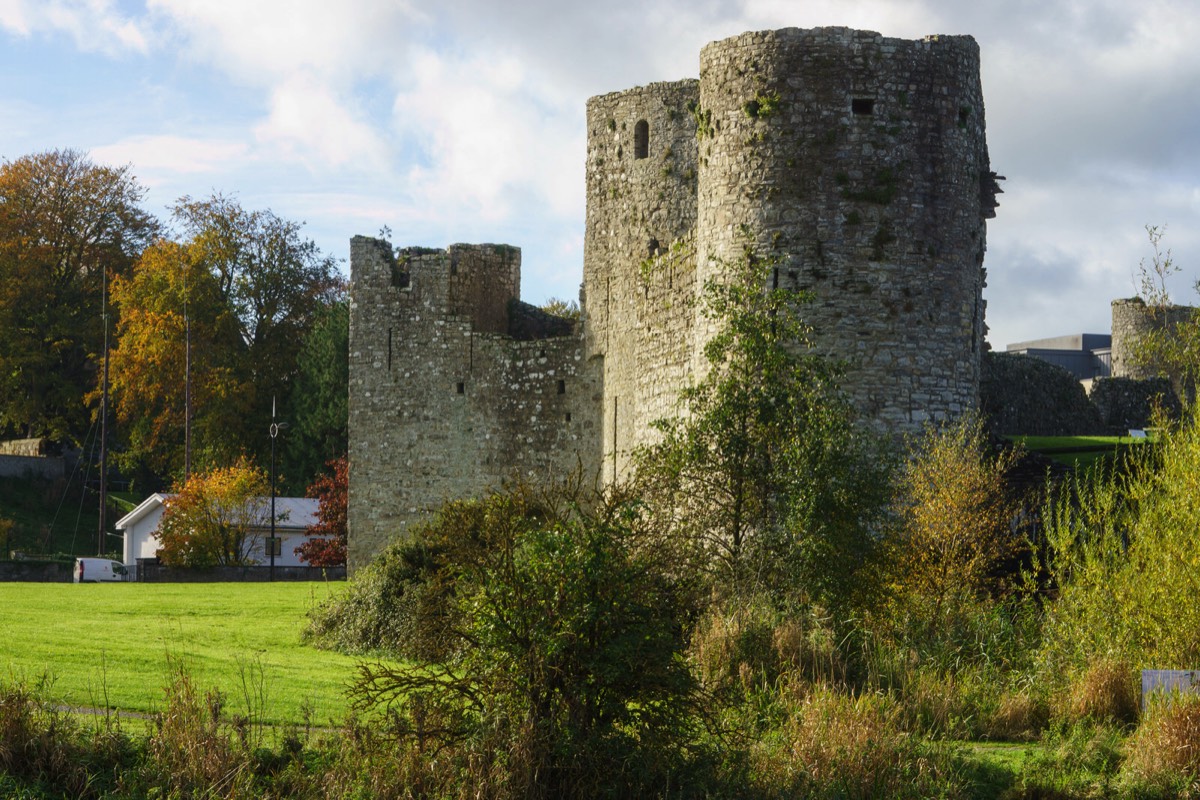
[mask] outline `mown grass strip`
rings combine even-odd
[[[312,722],[321,726],[343,720],[346,711],[345,688],[354,677],[357,659],[304,646],[299,640],[308,610],[345,584],[299,583],[195,584],[61,584],[1,583],[0,588],[0,676],[35,681],[45,674],[53,683],[51,693],[67,704],[151,713],[161,708],[164,687],[175,669],[186,669],[201,688],[218,688],[225,696],[227,713],[249,715],[267,725]]]

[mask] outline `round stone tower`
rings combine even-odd
[[[1148,334],[1158,331],[1170,332],[1180,323],[1190,319],[1193,307],[1175,305],[1161,306],[1149,306],[1139,297],[1128,299],[1120,299],[1112,301],[1111,373],[1113,377],[1131,378],[1141,380],[1168,375],[1170,371],[1162,364],[1155,360],[1148,359],[1147,355],[1138,353],[1138,342]]]
[[[928,420],[950,418],[976,406],[984,335],[983,268],[987,219],[994,216],[996,185],[986,149],[978,47],[970,36],[901,40],[843,27],[749,33],[707,45],[701,53],[700,95],[695,114],[698,141],[697,284],[716,276],[749,245],[779,260],[772,280],[812,291],[816,300],[803,311],[820,349],[846,363],[845,387],[863,416],[886,430],[912,431]],[[695,354],[708,334],[698,316]]]

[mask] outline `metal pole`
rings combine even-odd
[[[109,376],[109,341],[107,295],[107,267],[102,265],[102,296],[103,354],[103,369],[100,420],[100,444],[99,509],[98,540],[97,557],[105,554],[106,542],[105,537],[106,529],[107,481],[107,435]]]
[[[271,494],[270,527],[271,534],[269,546],[270,556],[269,580],[273,582],[275,559],[276,522],[276,508],[275,443],[278,432],[278,426],[275,421],[276,415],[276,403],[273,395],[272,406],[272,419],[270,427],[271,451]]]

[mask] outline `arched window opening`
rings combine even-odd
[[[636,123],[634,130],[634,155],[635,159],[643,159],[648,157],[649,149],[649,126],[646,120],[641,120]]]

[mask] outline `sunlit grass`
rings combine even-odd
[[[171,671],[185,668],[200,687],[217,687],[224,693],[229,713],[251,714],[273,724],[304,721],[306,710],[316,725],[342,720],[346,709],[344,690],[354,674],[356,659],[302,645],[299,638],[308,610],[345,584],[302,583],[82,584],[0,583],[0,677],[36,679],[45,673],[53,682],[52,694],[71,706],[106,707],[149,713],[159,709]]]

